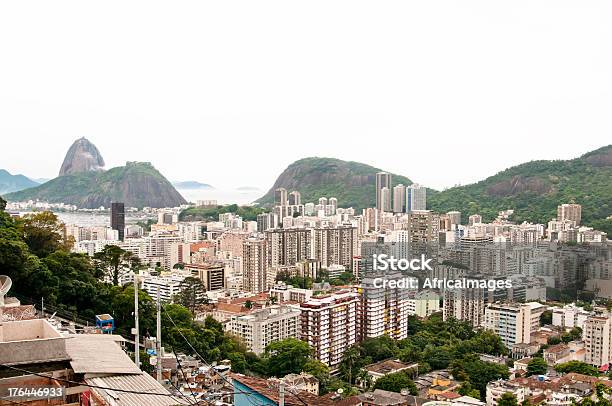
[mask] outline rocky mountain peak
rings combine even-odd
[[[74,142],[69,149],[66,155],[60,170],[59,176],[83,172],[94,171],[98,171],[103,169],[105,164],[103,159],[97,147],[86,138],[82,137]]]

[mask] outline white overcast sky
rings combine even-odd
[[[34,177],[55,177],[70,143],[85,135],[99,148],[109,167],[125,164],[127,160],[150,161],[170,180],[199,180],[220,187],[254,186],[269,188],[277,176],[291,161],[308,156],[325,156],[364,162],[436,188],[474,182],[515,164],[535,159],[568,159],[612,142],[612,1],[590,1],[299,1],[87,2],[14,1],[0,3],[0,168]]]

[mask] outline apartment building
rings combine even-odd
[[[407,302],[407,309],[408,315],[414,315],[423,318],[431,316],[432,314],[440,311],[440,295],[433,291],[428,290],[424,290],[411,295]]]
[[[563,204],[558,206],[557,211],[557,220],[562,222],[567,220],[572,221],[574,226],[579,226],[581,221],[581,205],[577,204]]]
[[[269,294],[270,298],[275,298],[277,303],[292,302],[302,303],[308,301],[312,297],[313,293],[312,289],[307,289],[297,288],[286,284],[282,282],[278,282],[270,289]]]
[[[358,302],[357,294],[349,291],[341,291],[336,293],[314,298],[300,304],[301,316],[301,339],[308,343],[313,349],[315,358],[330,367],[333,372],[337,369],[346,350],[356,342],[356,317]]]
[[[181,284],[186,277],[190,276],[190,274],[186,272],[174,272],[173,274],[161,276],[149,275],[140,278],[141,280],[141,288],[147,292],[152,298],[156,298],[159,289],[160,299],[165,302],[171,302],[174,296],[181,292]]]
[[[185,265],[185,271],[190,273],[195,277],[201,280],[207,291],[212,291],[224,289],[226,285],[225,263],[221,262],[216,263],[212,263],[200,265],[201,264],[191,264]]]
[[[321,267],[326,268],[333,264],[342,265],[348,270],[352,271],[353,259],[357,252],[357,228],[349,225],[344,225],[333,227],[318,227],[313,229],[313,258],[321,262]]]
[[[358,338],[362,340],[386,335],[397,340],[407,338],[408,332],[408,305],[410,289],[383,287],[381,283],[392,281],[399,281],[403,276],[400,272],[383,275],[371,274],[363,278],[362,282],[357,289],[359,296],[359,302],[357,315],[358,329]]]
[[[254,311],[245,315],[236,315],[232,316],[226,326],[227,330],[236,335],[242,338],[249,350],[259,355],[265,351],[266,346],[272,342],[282,340],[288,338],[299,338],[300,318],[301,313],[299,309],[293,307],[281,305],[277,305]]]
[[[585,350],[585,362],[598,367],[612,362],[611,346],[612,320],[609,314],[604,315],[592,316],[588,317],[584,324],[583,335]]]
[[[436,257],[438,249],[440,218],[439,214],[425,210],[416,210],[412,209],[408,215],[409,244],[410,244],[412,257],[416,257],[422,254],[432,258]]]
[[[292,266],[297,263],[311,258],[312,229],[290,228],[288,229],[274,229],[265,231],[265,237],[267,241],[267,258],[269,267],[280,266]]]
[[[553,308],[552,313],[552,324],[567,329],[578,327],[584,330],[584,324],[587,319],[595,313],[586,310],[572,303],[560,308]]]
[[[469,322],[473,327],[478,327],[482,325],[484,321],[485,308],[484,289],[475,288],[473,289],[463,289],[445,290],[443,293],[443,320],[445,321],[451,318]]]
[[[243,241],[243,252],[242,256],[243,260],[242,266],[243,282],[243,290],[250,292],[257,293],[265,291],[267,286],[267,270],[268,266],[267,255],[267,241],[260,237],[251,237]]]
[[[519,343],[531,344],[531,334],[536,332],[539,327],[540,317],[548,307],[536,302],[528,302],[530,303],[488,304],[485,310],[484,327],[496,333],[507,347],[512,348],[513,345]]]

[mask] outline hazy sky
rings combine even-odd
[[[608,1],[354,1],[281,1],[153,2],[17,1],[0,3],[0,168],[34,177],[55,177],[70,143],[83,135],[96,144],[110,168],[129,160],[150,161],[171,180],[200,180],[222,188],[250,185],[268,188],[288,163],[305,156],[327,156],[364,162],[408,177],[435,188],[476,181],[518,163],[534,159],[570,158],[612,142],[612,3]]]

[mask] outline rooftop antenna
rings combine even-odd
[[[12,281],[10,277],[5,275],[0,275],[0,307],[3,307],[5,304],[5,296],[10,289],[12,285]]]

